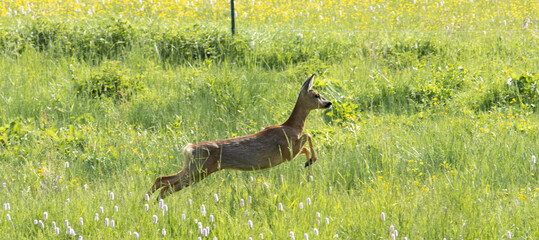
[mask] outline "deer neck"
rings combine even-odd
[[[300,106],[299,102],[297,102],[290,116],[287,121],[282,124],[282,125],[292,127],[300,130],[300,132],[303,132],[304,127],[306,120],[307,117],[310,112],[310,110],[305,108],[302,106]]]

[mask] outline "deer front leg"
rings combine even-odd
[[[317,160],[317,155],[313,147],[311,135],[307,134],[303,134],[299,139],[297,147],[302,149],[299,152],[299,154],[305,154],[307,161],[305,164],[305,167],[309,167],[309,171],[312,176],[313,172],[312,167],[311,165]],[[309,142],[309,148],[305,147],[304,146],[307,141]]]
[[[317,159],[317,155],[313,147],[312,138],[310,134],[303,134],[301,138],[306,140],[302,140],[302,142],[304,142],[308,140],[309,145],[309,149],[306,149],[305,146],[302,150],[302,153],[306,152],[310,152],[311,155],[305,154],[308,160],[305,164],[305,167],[310,167]]]
[[[304,146],[300,152],[300,154],[305,154],[307,161],[305,164],[305,167],[307,167],[308,165],[309,169],[310,175],[314,175],[313,174],[311,163],[312,164],[311,152],[305,147]]]

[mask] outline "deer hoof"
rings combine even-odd
[[[305,167],[307,167],[313,164],[313,160],[311,159],[310,159],[305,163]]]

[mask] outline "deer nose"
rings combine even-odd
[[[331,104],[333,103],[330,102],[326,103],[324,107],[327,108],[331,107],[333,105]]]

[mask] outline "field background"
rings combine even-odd
[[[13,0],[0,3],[0,204],[0,238],[21,239],[135,239],[261,239],[405,239],[539,239],[539,180],[535,156],[539,155],[538,25],[539,7],[536,1],[488,1],[484,0],[410,1],[236,1],[237,34],[231,37],[228,1],[119,1],[65,0],[61,1]],[[302,157],[274,168],[256,172],[222,171],[164,200],[165,208],[153,200],[145,202],[142,197],[157,176],[174,173],[182,167],[181,149],[188,143],[241,136],[285,121],[293,108],[301,84],[311,73],[317,73],[314,87],[335,104],[330,111],[313,111],[307,121],[306,132],[311,134],[320,159],[314,164],[311,182]]]

